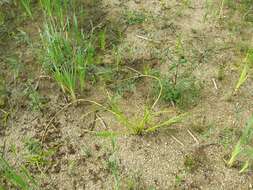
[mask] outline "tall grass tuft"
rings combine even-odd
[[[44,12],[46,16],[46,21],[41,37],[44,55],[43,65],[53,76],[60,86],[63,91],[69,93],[72,99],[72,100],[76,100],[77,89],[81,89],[81,92],[85,87],[85,82],[86,70],[88,65],[93,63],[94,52],[95,52],[92,44],[88,37],[80,30],[78,20],[74,12],[71,17],[66,13],[67,9],[67,4],[63,3],[56,3],[60,1],[41,0],[41,4],[43,8]]]

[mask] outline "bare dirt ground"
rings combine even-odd
[[[8,161],[18,168],[21,164],[26,166],[34,177],[39,181],[40,189],[81,189],[93,190],[108,189],[115,189],[115,176],[119,177],[119,189],[167,190],[176,189],[198,189],[209,190],[214,189],[235,190],[252,189],[253,181],[252,172],[239,174],[239,167],[229,168],[226,163],[246,121],[251,115],[253,111],[253,98],[252,77],[248,79],[238,94],[233,95],[233,90],[238,79],[240,72],[238,64],[243,60],[242,46],[253,45],[252,36],[253,30],[252,25],[237,25],[238,14],[231,16],[226,8],[220,11],[220,0],[210,6],[204,1],[200,0],[185,1],[139,0],[103,0],[95,2],[85,1],[86,6],[91,9],[89,18],[94,24],[105,23],[111,35],[112,40],[117,37],[114,30],[122,31],[122,37],[116,47],[122,59],[122,64],[135,69],[141,72],[148,66],[165,74],[169,72],[169,68],[176,56],[177,42],[181,42],[185,58],[194,65],[193,74],[201,84],[200,96],[196,104],[183,109],[191,114],[183,123],[149,134],[140,136],[120,135],[115,138],[115,149],[110,138],[98,137],[86,132],[92,127],[96,132],[108,129],[118,131],[122,128],[109,113],[104,112],[98,113],[102,119],[93,124],[94,114],[86,115],[90,110],[95,110],[94,106],[86,103],[70,106],[58,115],[45,133],[45,129],[51,118],[68,102],[54,81],[45,77],[39,64],[37,55],[33,51],[39,43],[39,33],[38,28],[41,24],[41,19],[38,15],[33,21],[19,19],[10,14],[6,19],[10,25],[1,33],[0,60],[0,88],[4,88],[6,93],[1,95],[4,105],[0,103],[1,109],[9,113],[8,120],[4,120],[6,113],[0,112],[1,121],[0,126],[0,149]],[[151,80],[141,80],[136,82],[134,90],[125,94],[120,102],[126,112],[134,114],[146,101],[146,97],[150,96]],[[113,94],[110,88],[99,84],[89,85],[83,97],[103,103],[107,101],[106,89]],[[43,155],[40,161],[31,158],[28,148],[31,141],[40,142],[43,138]],[[102,60],[103,64],[114,64],[113,52],[109,50],[104,53]],[[183,112],[182,108],[174,107],[169,103],[160,101],[157,109],[163,108],[178,112]],[[9,62],[14,56],[19,65],[18,71]],[[0,179],[0,183],[7,187],[7,182]],[[116,162],[115,171],[109,166]],[[222,80],[219,80],[219,74],[222,67]],[[31,92],[30,86],[36,86],[36,90]],[[17,78],[13,78],[13,72],[18,72]],[[37,106],[42,106],[42,109],[33,109]],[[230,22],[235,24],[228,24],[228,16]],[[31,145],[36,147],[36,142]],[[8,38],[3,35],[12,36]]]

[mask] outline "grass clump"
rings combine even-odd
[[[245,127],[239,140],[235,146],[231,154],[230,160],[228,162],[228,166],[231,167],[232,167],[237,160],[242,159],[245,161],[240,171],[240,173],[245,171],[250,167],[252,166],[253,162],[253,149],[252,145],[253,133],[253,115],[248,121]]]
[[[131,78],[137,78],[146,77],[157,80],[160,86],[160,91],[157,97],[152,106],[145,105],[143,109],[141,108],[137,111],[134,112],[132,116],[124,112],[123,110],[117,101],[117,98],[108,95],[109,99],[109,106],[105,106],[101,104],[94,101],[82,99],[77,100],[74,102],[64,107],[64,109],[76,102],[88,102],[97,106],[109,112],[113,115],[117,122],[123,126],[127,129],[127,134],[137,135],[141,135],[147,133],[153,132],[159,130],[157,129],[165,128],[169,127],[174,124],[179,123],[187,117],[187,113],[174,116],[168,116],[169,111],[155,111],[155,108],[162,94],[163,87],[160,79],[154,76],[140,74]],[[99,136],[106,136],[117,135],[117,132],[103,131],[99,132],[94,132]]]
[[[88,65],[93,63],[94,53],[95,51],[91,41],[87,35],[81,31],[79,27],[78,20],[75,14],[73,13],[72,17],[68,16],[65,18],[63,18],[63,13],[64,7],[60,8],[57,8],[56,14],[58,19],[55,20],[50,17],[48,18],[43,31],[41,34],[41,39],[43,48],[44,56],[43,64],[47,71],[51,73],[60,86],[63,92],[67,92],[71,96],[72,100],[76,100],[77,89],[84,90],[85,86],[86,73]],[[47,8],[44,9],[46,13],[50,15],[53,14],[49,5],[43,5]],[[48,2],[44,0],[43,3]]]

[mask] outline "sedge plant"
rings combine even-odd
[[[144,110],[139,113],[135,112],[133,117],[128,115],[127,115],[119,105],[115,99],[109,96],[109,103],[110,107],[106,109],[103,105],[102,107],[104,108],[111,113],[112,113],[117,122],[123,126],[127,129],[128,133],[135,135],[141,135],[146,133],[153,132],[161,128],[165,128],[177,123],[181,122],[186,116],[188,114],[182,114],[164,119],[160,120],[156,119],[159,117],[168,113],[168,111],[155,111],[155,108],[161,96],[163,88],[162,84],[160,79],[154,76],[140,74],[133,78],[147,77],[158,81],[160,85],[160,92],[154,102],[151,106],[145,105]]]

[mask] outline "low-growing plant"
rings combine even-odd
[[[161,96],[161,100],[165,102],[171,103],[177,105],[182,108],[187,108],[194,105],[198,102],[200,95],[200,83],[192,76],[181,76],[177,78],[177,82],[175,84],[173,81],[169,76],[163,76],[165,77],[161,77],[161,82],[163,86],[163,91]],[[154,93],[157,94],[158,92],[158,87],[157,83],[155,83],[154,88]]]
[[[42,111],[45,106],[46,102],[47,102],[46,98],[45,98],[42,96],[40,94],[34,87],[31,82],[32,81],[28,81],[26,85],[26,90],[25,88],[24,93],[27,98],[28,99],[30,108],[35,111]]]
[[[108,161],[107,159],[107,164],[108,168],[112,174],[114,178],[114,190],[119,190],[120,188],[120,180],[119,167],[119,163],[117,157],[117,150],[116,141],[116,137],[112,135],[110,138],[111,142],[112,149],[109,151],[111,152]]]
[[[170,103],[174,105],[177,105],[184,109],[193,106],[198,102],[200,95],[200,91],[201,85],[198,81],[193,75],[194,66],[187,58],[183,44],[183,41],[179,35],[177,39],[174,50],[175,51],[169,53],[175,55],[171,57],[172,62],[169,66],[169,70],[167,74],[163,75],[156,73],[160,80],[163,87],[163,91],[161,95],[161,99],[165,102]],[[155,95],[159,93],[159,85],[157,82],[153,85],[154,93]]]
[[[98,36],[100,49],[103,50],[105,50],[106,46],[106,28],[105,28],[99,32]]]
[[[253,149],[252,145],[253,133],[253,115],[248,121],[245,127],[239,140],[235,146],[231,154],[230,160],[228,162],[228,166],[231,167],[232,167],[237,160],[242,159],[245,161],[240,171],[240,173],[245,171],[250,167],[252,166],[253,162]]]

